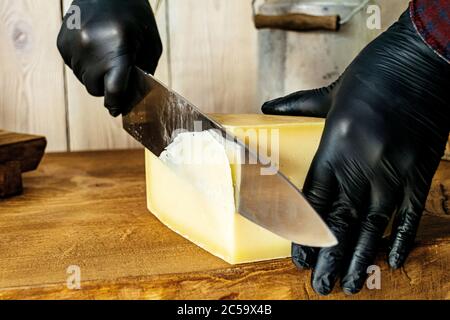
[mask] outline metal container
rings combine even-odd
[[[408,0],[373,0],[367,5],[377,5],[381,12],[382,29],[370,29],[367,25],[367,21],[373,13],[368,13],[366,7],[356,14],[337,32],[321,31],[295,32],[276,30],[262,30],[258,31],[259,63],[259,91],[260,103],[295,91],[326,86],[334,81],[365,46],[395,21],[408,6]],[[274,9],[286,14],[286,10],[311,14],[326,15],[341,13],[343,9],[349,12],[362,0],[299,0],[295,1],[277,0],[266,0],[264,4],[257,9],[266,14],[274,13]]]

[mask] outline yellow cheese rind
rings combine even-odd
[[[287,257],[291,255],[291,246],[290,242],[262,228],[229,209],[230,197],[226,190],[223,198],[218,197],[211,201],[211,196],[202,191],[202,186],[206,184],[206,189],[228,190],[221,183],[226,180],[234,184],[239,181],[239,164],[231,164],[227,171],[222,162],[217,167],[218,173],[213,175],[210,182],[207,175],[199,174],[204,181],[192,182],[196,168],[190,167],[189,178],[184,177],[172,167],[147,150],[146,154],[147,196],[148,209],[162,222],[173,230],[209,252],[232,264],[243,263]],[[214,119],[224,125],[231,132],[237,133],[244,140],[247,129],[259,131],[276,129],[279,134],[280,146],[280,156],[279,163],[281,170],[296,186],[301,187],[319,142],[323,127],[323,120],[291,117],[286,117],[255,115],[213,115]],[[270,150],[270,146],[261,148]]]

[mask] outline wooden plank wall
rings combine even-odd
[[[257,32],[253,26],[251,0],[169,0],[168,14],[170,26],[170,58],[172,74],[172,87],[185,96],[206,112],[224,112],[245,113],[258,111],[256,96],[257,68]]]
[[[48,149],[55,151],[65,151],[67,147],[65,97],[64,92],[63,65],[56,48],[56,38],[61,22],[61,8],[59,0],[1,0],[0,5],[0,128],[2,129],[41,134],[48,137]]]
[[[324,64],[318,60],[308,66],[307,61],[312,61],[322,45],[343,49],[334,52],[338,67],[330,77],[334,77],[368,39],[358,33],[342,34],[337,38],[327,34],[313,39],[314,48],[308,51],[303,43],[313,35],[305,35],[303,42],[299,35],[273,32],[258,32],[253,28],[250,0],[165,0],[157,13],[158,24],[165,48],[156,76],[207,112],[230,112],[239,113],[258,112],[260,104],[266,99],[308,86],[312,86],[327,82],[317,70],[324,69]],[[56,48],[56,38],[61,22],[62,12],[66,10],[72,0],[1,0],[0,8],[0,128],[21,132],[43,134],[49,139],[48,151],[69,151],[134,148],[139,146],[121,129],[121,119],[112,119],[102,105],[102,99],[90,97],[68,68],[64,67]],[[376,0],[382,7],[383,28],[395,20],[409,0]],[[267,47],[268,36],[284,38],[285,47]],[[349,55],[345,56],[346,46],[338,45],[340,41],[352,41],[356,41]],[[286,63],[283,68],[279,68],[279,61],[284,54]],[[307,74],[312,75],[308,81],[302,81]],[[154,8],[157,0],[150,0]],[[318,82],[312,79],[319,75]],[[271,51],[268,56],[265,50]]]

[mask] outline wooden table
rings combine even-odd
[[[310,271],[297,271],[288,259],[232,266],[211,255],[163,226],[146,208],[143,151],[119,151],[46,155],[38,171],[24,175],[24,195],[0,202],[0,299],[185,299],[319,299],[310,286]],[[382,290],[365,290],[357,296],[347,297],[337,288],[332,295],[321,299],[369,299],[450,298],[450,229],[449,218],[450,162],[443,162],[435,179],[418,238],[418,243],[405,267],[395,271],[389,270],[382,254],[377,262],[382,270]],[[81,290],[67,289],[67,268],[72,265],[79,266],[81,271]]]

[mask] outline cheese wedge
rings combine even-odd
[[[157,218],[171,229],[213,254],[232,264],[251,262],[286,257],[290,256],[290,242],[260,227],[236,213],[235,196],[239,183],[240,164],[243,160],[239,145],[228,143],[214,131],[180,133],[159,157],[146,150],[147,201],[148,208]],[[301,188],[321,137],[325,121],[320,119],[258,115],[216,115],[210,115],[240,139],[251,146],[272,163],[272,167],[278,168],[297,186]]]

